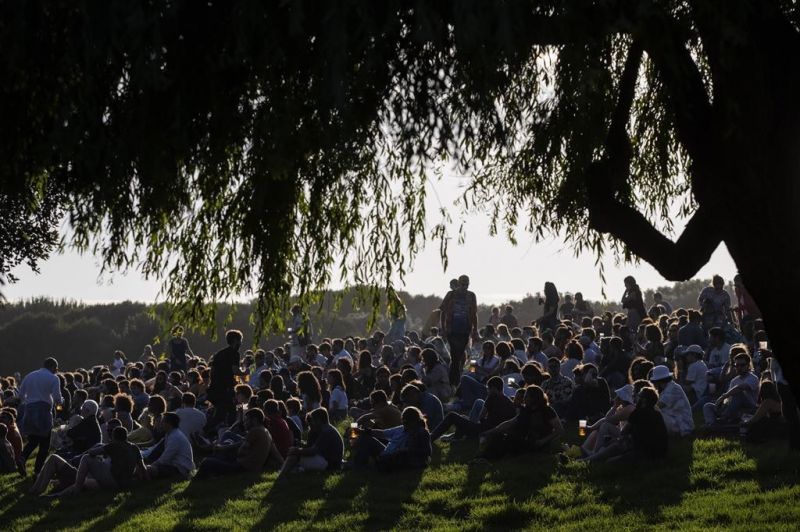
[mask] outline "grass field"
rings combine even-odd
[[[489,529],[552,528],[598,530],[690,528],[697,529],[797,530],[800,526],[800,488],[796,484],[800,467],[800,454],[789,454],[784,442],[754,446],[719,438],[675,440],[668,461],[656,467],[640,467],[621,472],[602,466],[573,463],[562,466],[553,454],[507,459],[491,465],[468,465],[477,443],[435,444],[433,465],[424,472],[409,471],[389,476],[376,473],[306,474],[293,476],[275,485],[275,473],[233,477],[204,482],[152,483],[126,493],[90,493],[64,500],[43,500],[24,494],[32,481],[11,474],[0,478],[0,530],[124,530],[313,529],[336,530],[363,529]],[[568,440],[576,441],[575,430]]]

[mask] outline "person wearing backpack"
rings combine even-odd
[[[455,386],[459,383],[465,360],[465,352],[471,336],[477,340],[477,302],[475,294],[468,290],[469,284],[469,276],[463,275],[458,278],[458,285],[447,294],[442,304],[441,323],[441,336],[447,338],[451,355],[449,378],[451,385]]]

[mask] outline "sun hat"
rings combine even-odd
[[[630,384],[628,384],[616,390],[615,391],[616,397],[622,401],[629,403],[633,402],[632,394],[633,390],[633,386]]]
[[[658,365],[653,368],[651,375],[649,380],[653,382],[671,379],[672,375],[668,367],[663,365]]]

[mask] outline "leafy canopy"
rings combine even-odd
[[[227,300],[240,293],[255,293],[258,328],[278,327],[289,296],[299,293],[305,303],[331,282],[334,269],[349,283],[388,286],[401,277],[426,237],[437,237],[446,255],[446,228],[425,226],[425,181],[445,159],[476,176],[463,206],[490,209],[494,228],[503,227],[512,239],[520,218],[537,239],[549,233],[561,234],[577,249],[626,251],[620,242],[590,228],[585,172],[589,164],[606,153],[605,138],[613,118],[626,64],[631,62],[634,82],[629,119],[623,121],[631,145],[631,179],[612,184],[614,197],[670,231],[670,205],[680,197],[684,214],[693,210],[686,154],[676,135],[669,91],[649,55],[630,61],[645,20],[664,23],[694,57],[708,91],[711,87],[692,14],[685,2],[543,1],[288,1],[49,1],[0,3],[0,130],[0,185],[4,194],[34,205],[48,197],[49,183],[64,191],[56,203],[68,214],[72,243],[99,255],[109,270],[133,268],[164,282],[164,294],[179,318],[198,325],[214,319],[213,302]],[[365,297],[373,301],[379,296],[375,287]],[[796,19],[796,7],[789,5],[786,12]]]

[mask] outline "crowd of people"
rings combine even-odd
[[[367,337],[315,338],[309,319],[298,305],[291,309],[286,343],[269,350],[242,350],[243,333],[231,329],[225,336],[225,347],[207,359],[194,353],[178,325],[160,357],[148,345],[135,361],[116,351],[111,364],[62,372],[55,358],[46,358],[41,368],[23,377],[0,378],[0,472],[27,475],[27,462],[35,452],[33,493],[59,497],[91,489],[126,489],[153,478],[203,479],[273,469],[281,480],[293,473],[347,469],[389,471],[428,467],[435,441],[475,440],[475,461],[491,461],[521,453],[556,452],[562,459],[627,463],[666,459],[670,440],[698,433],[734,434],[755,442],[784,437],[798,449],[798,409],[777,360],[773,357],[760,313],[737,277],[735,305],[718,275],[698,296],[698,309],[674,308],[657,293],[648,309],[633,277],[626,278],[621,312],[596,314],[579,293],[562,298],[553,283],[545,283],[541,319],[521,325],[511,306],[494,308],[482,321],[467,275],[451,281],[450,289],[421,331],[407,330],[406,309],[396,292],[389,291],[390,329]],[[567,446],[562,437],[565,423],[578,424],[581,445]]]

